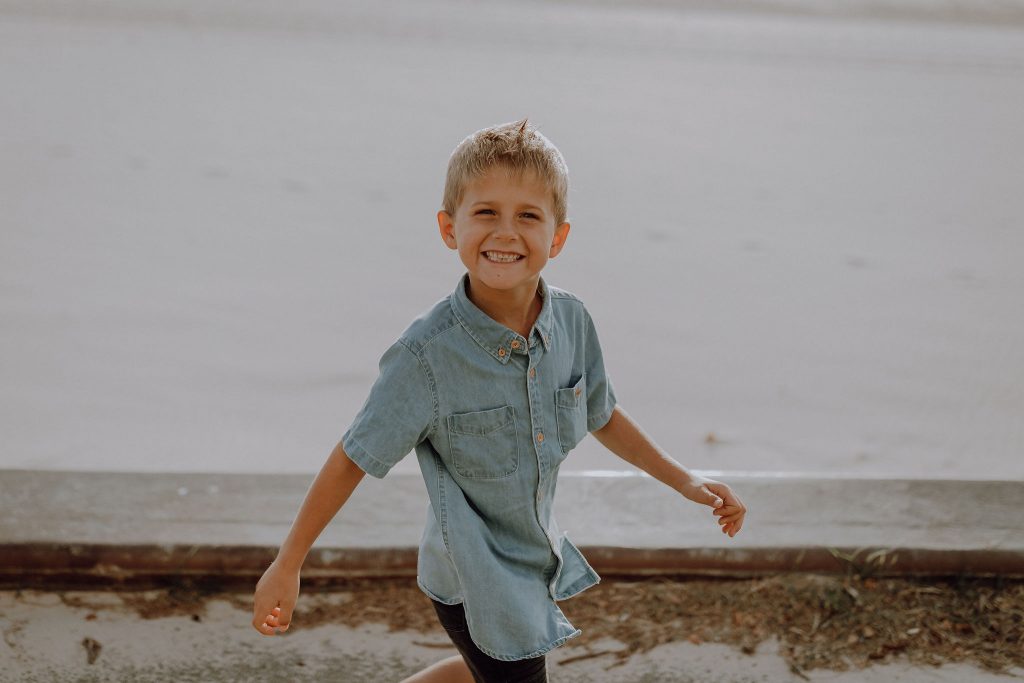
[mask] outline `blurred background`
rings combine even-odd
[[[0,1],[0,467],[97,471],[315,472],[345,431],[376,376],[378,357],[416,315],[452,291],[463,271],[457,256],[441,243],[436,224],[448,155],[463,137],[482,127],[527,117],[563,151],[570,169],[570,240],[544,277],[584,299],[596,320],[619,401],[680,463],[707,471],[1024,480],[1024,2],[724,2],[512,1],[376,2],[185,0]],[[565,471],[627,470],[631,467],[587,438],[562,467]],[[417,472],[415,456],[396,469]]]

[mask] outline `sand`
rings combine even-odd
[[[0,680],[35,681],[65,680],[112,681],[243,681],[275,679],[294,681],[335,681],[339,683],[393,683],[455,652],[441,628],[391,630],[384,623],[343,624],[344,599],[303,596],[304,605],[318,599],[339,615],[336,622],[302,628],[299,623],[282,638],[263,637],[250,626],[251,611],[241,607],[248,595],[216,597],[175,613],[141,613],[129,605],[156,594],[142,593],[126,600],[118,593],[72,592],[65,593],[0,591],[0,655],[5,663]],[[679,642],[661,645],[612,668],[612,656],[567,661],[581,653],[563,645],[549,654],[549,677],[552,683],[669,683],[769,683],[815,681],[841,683],[1005,683],[1024,675],[1020,666],[1000,676],[965,663],[921,667],[897,660],[863,669],[791,671],[779,653],[779,643],[773,639],[762,641],[750,655],[724,644]],[[593,651],[619,649],[623,644],[610,637],[590,644]]]
[[[377,358],[414,315],[450,292],[462,270],[436,234],[446,155],[464,135],[485,125],[528,116],[561,147],[572,171],[571,240],[545,273],[550,282],[580,294],[594,315],[621,404],[681,463],[699,470],[1014,479],[1024,478],[1024,316],[1020,316],[1024,155],[1024,33],[1019,24],[849,20],[608,3],[495,3],[251,2],[183,0],[60,2],[0,2],[0,419],[0,467],[76,470],[314,472],[340,438],[375,377]],[[578,470],[622,470],[629,466],[588,438],[563,467]]]

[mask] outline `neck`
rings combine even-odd
[[[524,337],[528,336],[542,308],[542,298],[539,293],[539,276],[519,287],[508,290],[498,290],[490,288],[470,276],[466,294],[470,301],[495,321],[515,331]]]

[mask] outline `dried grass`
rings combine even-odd
[[[781,642],[781,654],[794,670],[859,668],[900,655],[917,664],[968,661],[994,672],[1024,665],[1024,583],[976,579],[955,581],[792,575],[745,580],[653,580],[603,583],[585,593],[587,599],[567,603],[562,610],[585,631],[578,644],[609,635],[625,644],[619,660],[667,642],[680,641],[729,643],[750,654],[761,641],[773,636]]]
[[[996,673],[1024,664],[1024,581],[972,578],[944,580],[796,574],[750,579],[676,579],[606,580],[574,598],[558,604],[583,634],[562,646],[582,651],[561,661],[565,664],[606,654],[615,657],[614,666],[661,644],[680,641],[725,643],[751,655],[762,641],[775,636],[780,644],[780,654],[796,673],[817,668],[845,670],[901,657],[913,663],[935,665],[945,662],[969,662]],[[322,588],[304,584],[291,631],[331,623],[349,624],[384,623],[393,631],[405,630],[444,635],[428,600],[411,579],[354,579]],[[170,615],[189,615],[202,620],[206,600],[226,600],[246,611],[252,610],[252,595],[175,587],[165,590],[120,594],[124,607],[147,619]],[[624,644],[620,650],[595,650],[592,644],[608,636]],[[88,606],[72,594],[63,596],[69,605]]]

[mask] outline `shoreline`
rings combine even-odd
[[[589,7],[598,10],[640,10],[663,11],[692,15],[752,15],[770,17],[889,22],[914,22],[1024,28],[1024,1],[971,0],[949,0],[941,3],[927,0],[833,0],[826,2],[811,0],[639,0],[632,2],[621,0],[531,0],[535,6]],[[162,0],[158,3],[142,4],[128,0],[7,0],[0,3],[0,16],[29,16],[80,20],[131,21],[153,24],[182,24],[194,27],[272,28],[276,29],[330,31],[330,25],[323,22],[329,17],[343,15],[347,9],[318,0],[299,0],[284,6],[265,0],[240,4],[234,0]],[[415,16],[417,2],[405,7]],[[457,0],[449,0],[438,4],[457,6]]]

